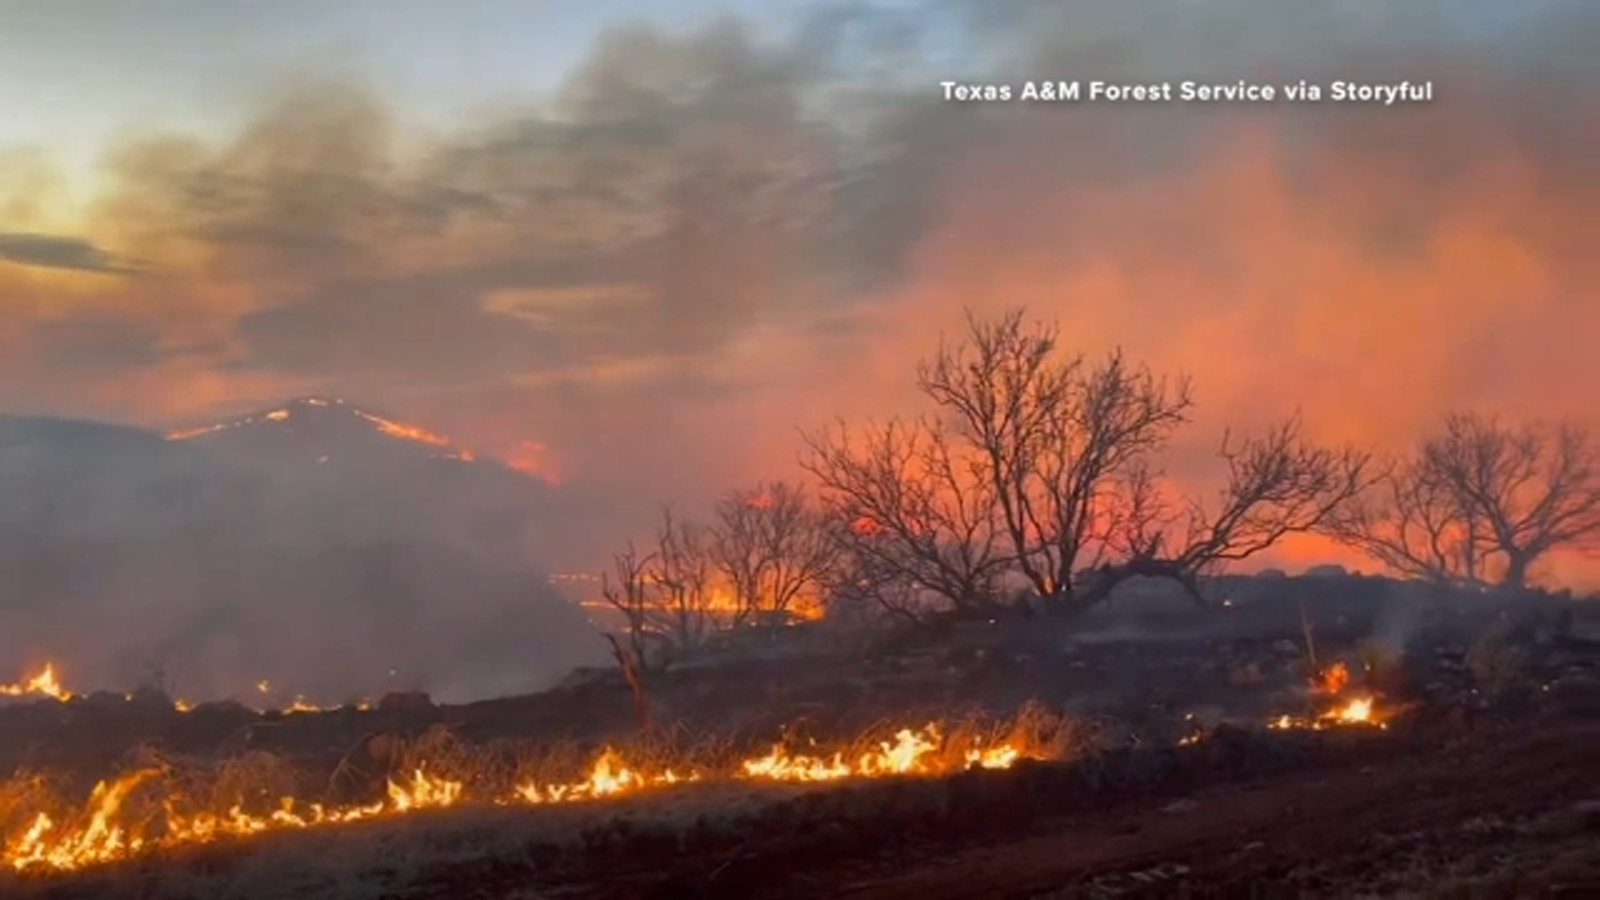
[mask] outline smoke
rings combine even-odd
[[[792,473],[798,425],[909,408],[911,363],[959,323],[960,312],[1020,305],[1060,321],[1072,346],[1094,354],[1118,344],[1160,369],[1193,373],[1202,415],[1173,473],[1203,483],[1222,425],[1248,427],[1302,408],[1314,436],[1398,450],[1456,406],[1551,418],[1589,415],[1597,382],[1589,345],[1599,331],[1594,174],[1596,12],[1580,0],[1501,7],[1461,2],[985,3],[931,0],[915,7],[833,6],[778,36],[731,18],[689,33],[619,23],[550,96],[449,129],[415,130],[402,102],[347,77],[295,76],[222,139],[167,132],[159,122],[105,150],[96,200],[76,218],[62,214],[62,179],[46,158],[7,155],[0,178],[0,407],[160,425],[233,413],[293,394],[332,394],[398,411],[484,451],[512,454],[530,440],[551,449],[577,510],[554,529],[583,548],[571,565],[590,566],[665,499],[695,505],[733,482]],[[1334,104],[1100,105],[945,103],[940,81],[1432,81],[1434,102],[1389,108]],[[1289,547],[1289,562],[1327,559],[1328,546]]]
[[[428,451],[365,432],[332,428],[345,419],[311,420],[302,415],[276,432],[229,432],[219,441],[191,443],[120,427],[0,416],[0,581],[0,661],[34,667],[53,660],[76,689],[154,685],[195,700],[232,696],[254,704],[287,703],[300,693],[324,703],[416,688],[453,700],[548,686],[574,667],[604,660],[604,646],[577,610],[546,583],[542,522],[553,518],[549,492],[540,483],[500,470],[429,458]],[[282,430],[321,430],[314,445],[327,456],[296,461]],[[263,697],[254,688],[262,680],[281,687]]]

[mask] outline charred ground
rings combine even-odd
[[[652,676],[646,686],[661,733],[642,742],[634,696],[616,671],[586,670],[545,694],[450,707],[399,694],[377,707],[284,715],[217,703],[180,713],[155,692],[25,704],[1,712],[0,763],[9,771],[43,771],[78,788],[140,763],[191,769],[251,759],[255,777],[303,796],[370,797],[421,753],[484,762],[537,746],[581,754],[608,744],[674,754],[748,752],[776,740],[833,742],[880,727],[1009,715],[1030,702],[1065,715],[1064,760],[1019,763],[1007,771],[817,786],[699,785],[563,809],[454,809],[339,828],[209,845],[93,871],[17,882],[55,896],[102,896],[114,883],[148,896],[285,896],[592,896],[1112,896],[1176,890],[1235,892],[1254,886],[1328,896],[1458,885],[1524,896],[1595,883],[1595,663],[1593,604],[1542,595],[1439,594],[1379,578],[1244,579],[1231,583],[1229,605],[1203,610],[1135,599],[1071,623],[1034,619],[958,622],[854,640],[826,625],[746,632],[706,659]],[[1265,727],[1278,714],[1304,715],[1316,702],[1307,679],[1337,661],[1350,667],[1354,689],[1371,690],[1387,718],[1384,729],[1275,730]]]

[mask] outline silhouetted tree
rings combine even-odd
[[[1423,440],[1414,455],[1380,479],[1381,490],[1338,530],[1339,537],[1400,572],[1439,581],[1497,584],[1509,588],[1525,587],[1531,567],[1551,550],[1564,546],[1591,548],[1600,536],[1600,455],[1585,430],[1570,422],[1553,426],[1509,425],[1493,417],[1458,412],[1448,417],[1440,432]]]
[[[669,506],[662,511],[662,523],[656,535],[656,548],[645,574],[653,590],[650,616],[654,630],[663,635],[674,650],[680,653],[691,653],[700,648],[717,624],[716,598],[713,591],[714,563],[710,537],[703,527],[679,520]]]
[[[832,530],[841,552],[858,574],[849,581],[852,589],[869,592],[886,608],[903,616],[940,602],[960,610],[986,609],[998,602],[1000,583],[1010,563],[992,483],[976,460],[953,445],[945,429],[933,422],[895,420],[852,434],[842,425],[805,435],[809,452],[801,463],[819,482],[828,515],[840,524]]]
[[[803,489],[789,482],[772,482],[730,492],[716,505],[714,521],[709,530],[710,548],[714,563],[730,588],[736,607],[733,625],[762,617],[780,619],[795,612],[796,604],[808,598],[816,600],[840,551],[832,535],[828,533],[822,512],[810,503]]]
[[[1027,325],[1020,309],[988,323],[969,316],[965,340],[941,347],[934,357],[918,367],[918,386],[948,415],[958,436],[972,447],[1009,541],[1013,563],[1039,596],[1061,603],[1071,603],[1075,574],[1105,542],[1104,527],[1117,482],[1167,441],[1192,406],[1188,380],[1158,378],[1146,368],[1130,365],[1118,351],[1098,364],[1060,353],[1058,328],[1050,324]]]
[[[612,571],[601,574],[601,597],[622,616],[627,630],[627,652],[639,667],[646,665],[647,639],[653,626],[652,619],[654,601],[651,595],[649,571],[655,560],[654,554],[642,554],[631,540],[623,551],[613,554]],[[618,655],[623,652],[614,639],[610,639]]]
[[[1296,416],[1256,436],[1236,441],[1226,434],[1218,452],[1229,474],[1214,504],[1191,498],[1182,501],[1182,512],[1174,512],[1148,470],[1135,468],[1123,482],[1123,492],[1112,516],[1112,545],[1121,551],[1122,561],[1100,567],[1085,602],[1096,602],[1127,576],[1154,576],[1174,579],[1199,601],[1198,578],[1228,563],[1245,560],[1278,544],[1289,535],[1323,531],[1342,519],[1356,497],[1373,482],[1372,455],[1354,448],[1329,448],[1312,444],[1302,437],[1300,420]]]
[[[1159,377],[1116,352],[1097,363],[1061,354],[1056,326],[1027,324],[1016,310],[988,323],[969,316],[966,336],[918,366],[918,384],[945,418],[869,428],[856,440],[841,428],[810,437],[806,466],[819,480],[832,512],[855,527],[842,530],[848,556],[862,574],[854,583],[876,586],[887,608],[901,607],[921,589],[962,609],[991,609],[1008,585],[1020,581],[1052,607],[1074,611],[1098,603],[1119,581],[1136,576],[1172,577],[1199,598],[1197,579],[1210,569],[1266,551],[1288,535],[1320,529],[1370,481],[1368,454],[1318,447],[1303,439],[1297,417],[1257,437],[1221,445],[1229,476],[1217,503],[1167,497],[1153,464],[1193,407],[1188,379]]]

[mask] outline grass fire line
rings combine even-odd
[[[246,838],[266,832],[328,827],[472,804],[506,807],[599,801],[700,782],[822,783],[890,777],[936,777],[974,769],[1006,770],[1024,758],[1058,759],[1061,751],[1014,736],[1023,733],[1020,714],[1012,736],[962,734],[938,723],[896,729],[891,738],[856,743],[855,749],[802,753],[775,742],[767,752],[744,758],[731,767],[713,770],[686,765],[647,768],[633,763],[614,747],[601,750],[583,776],[572,780],[528,778],[497,794],[476,790],[467,778],[447,777],[423,762],[387,780],[384,798],[367,804],[334,805],[284,796],[273,809],[248,809],[242,798],[221,809],[206,809],[179,790],[170,775],[157,767],[143,767],[97,784],[82,805],[62,804],[47,796],[37,778],[17,778],[0,786],[0,858],[5,868],[25,875],[79,870],[185,846]],[[1267,727],[1320,729],[1345,725],[1382,725],[1371,697],[1362,696],[1340,702],[1321,715],[1306,718],[1284,717],[1268,722]],[[0,685],[0,695],[69,701],[75,696],[63,688],[53,665],[19,684]],[[1334,669],[1321,677],[1325,691],[1341,693],[1349,674]],[[180,713],[193,705],[174,704]]]

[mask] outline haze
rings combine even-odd
[[[13,1],[0,10],[0,409],[171,428],[220,418],[303,394],[331,395],[402,414],[478,451],[538,467],[584,503],[557,529],[571,568],[594,568],[668,499],[691,507],[740,482],[795,474],[796,430],[831,418],[899,412],[913,401],[911,365],[972,310],[1023,306],[1060,320],[1073,347],[1096,354],[1117,345],[1160,369],[1191,372],[1201,402],[1194,444],[1174,473],[1200,482],[1216,435],[1303,410],[1311,437],[1401,450],[1452,407],[1596,423],[1597,253],[1597,12],[1581,0],[1527,4],[1237,1],[1058,4],[1026,0],[861,4],[546,3],[148,3],[131,19],[123,3]],[[1429,106],[991,106],[942,103],[939,81],[994,78],[1434,81]],[[1270,562],[1357,561],[1320,542],[1299,542]],[[1593,560],[1559,559],[1556,576],[1594,585]]]

